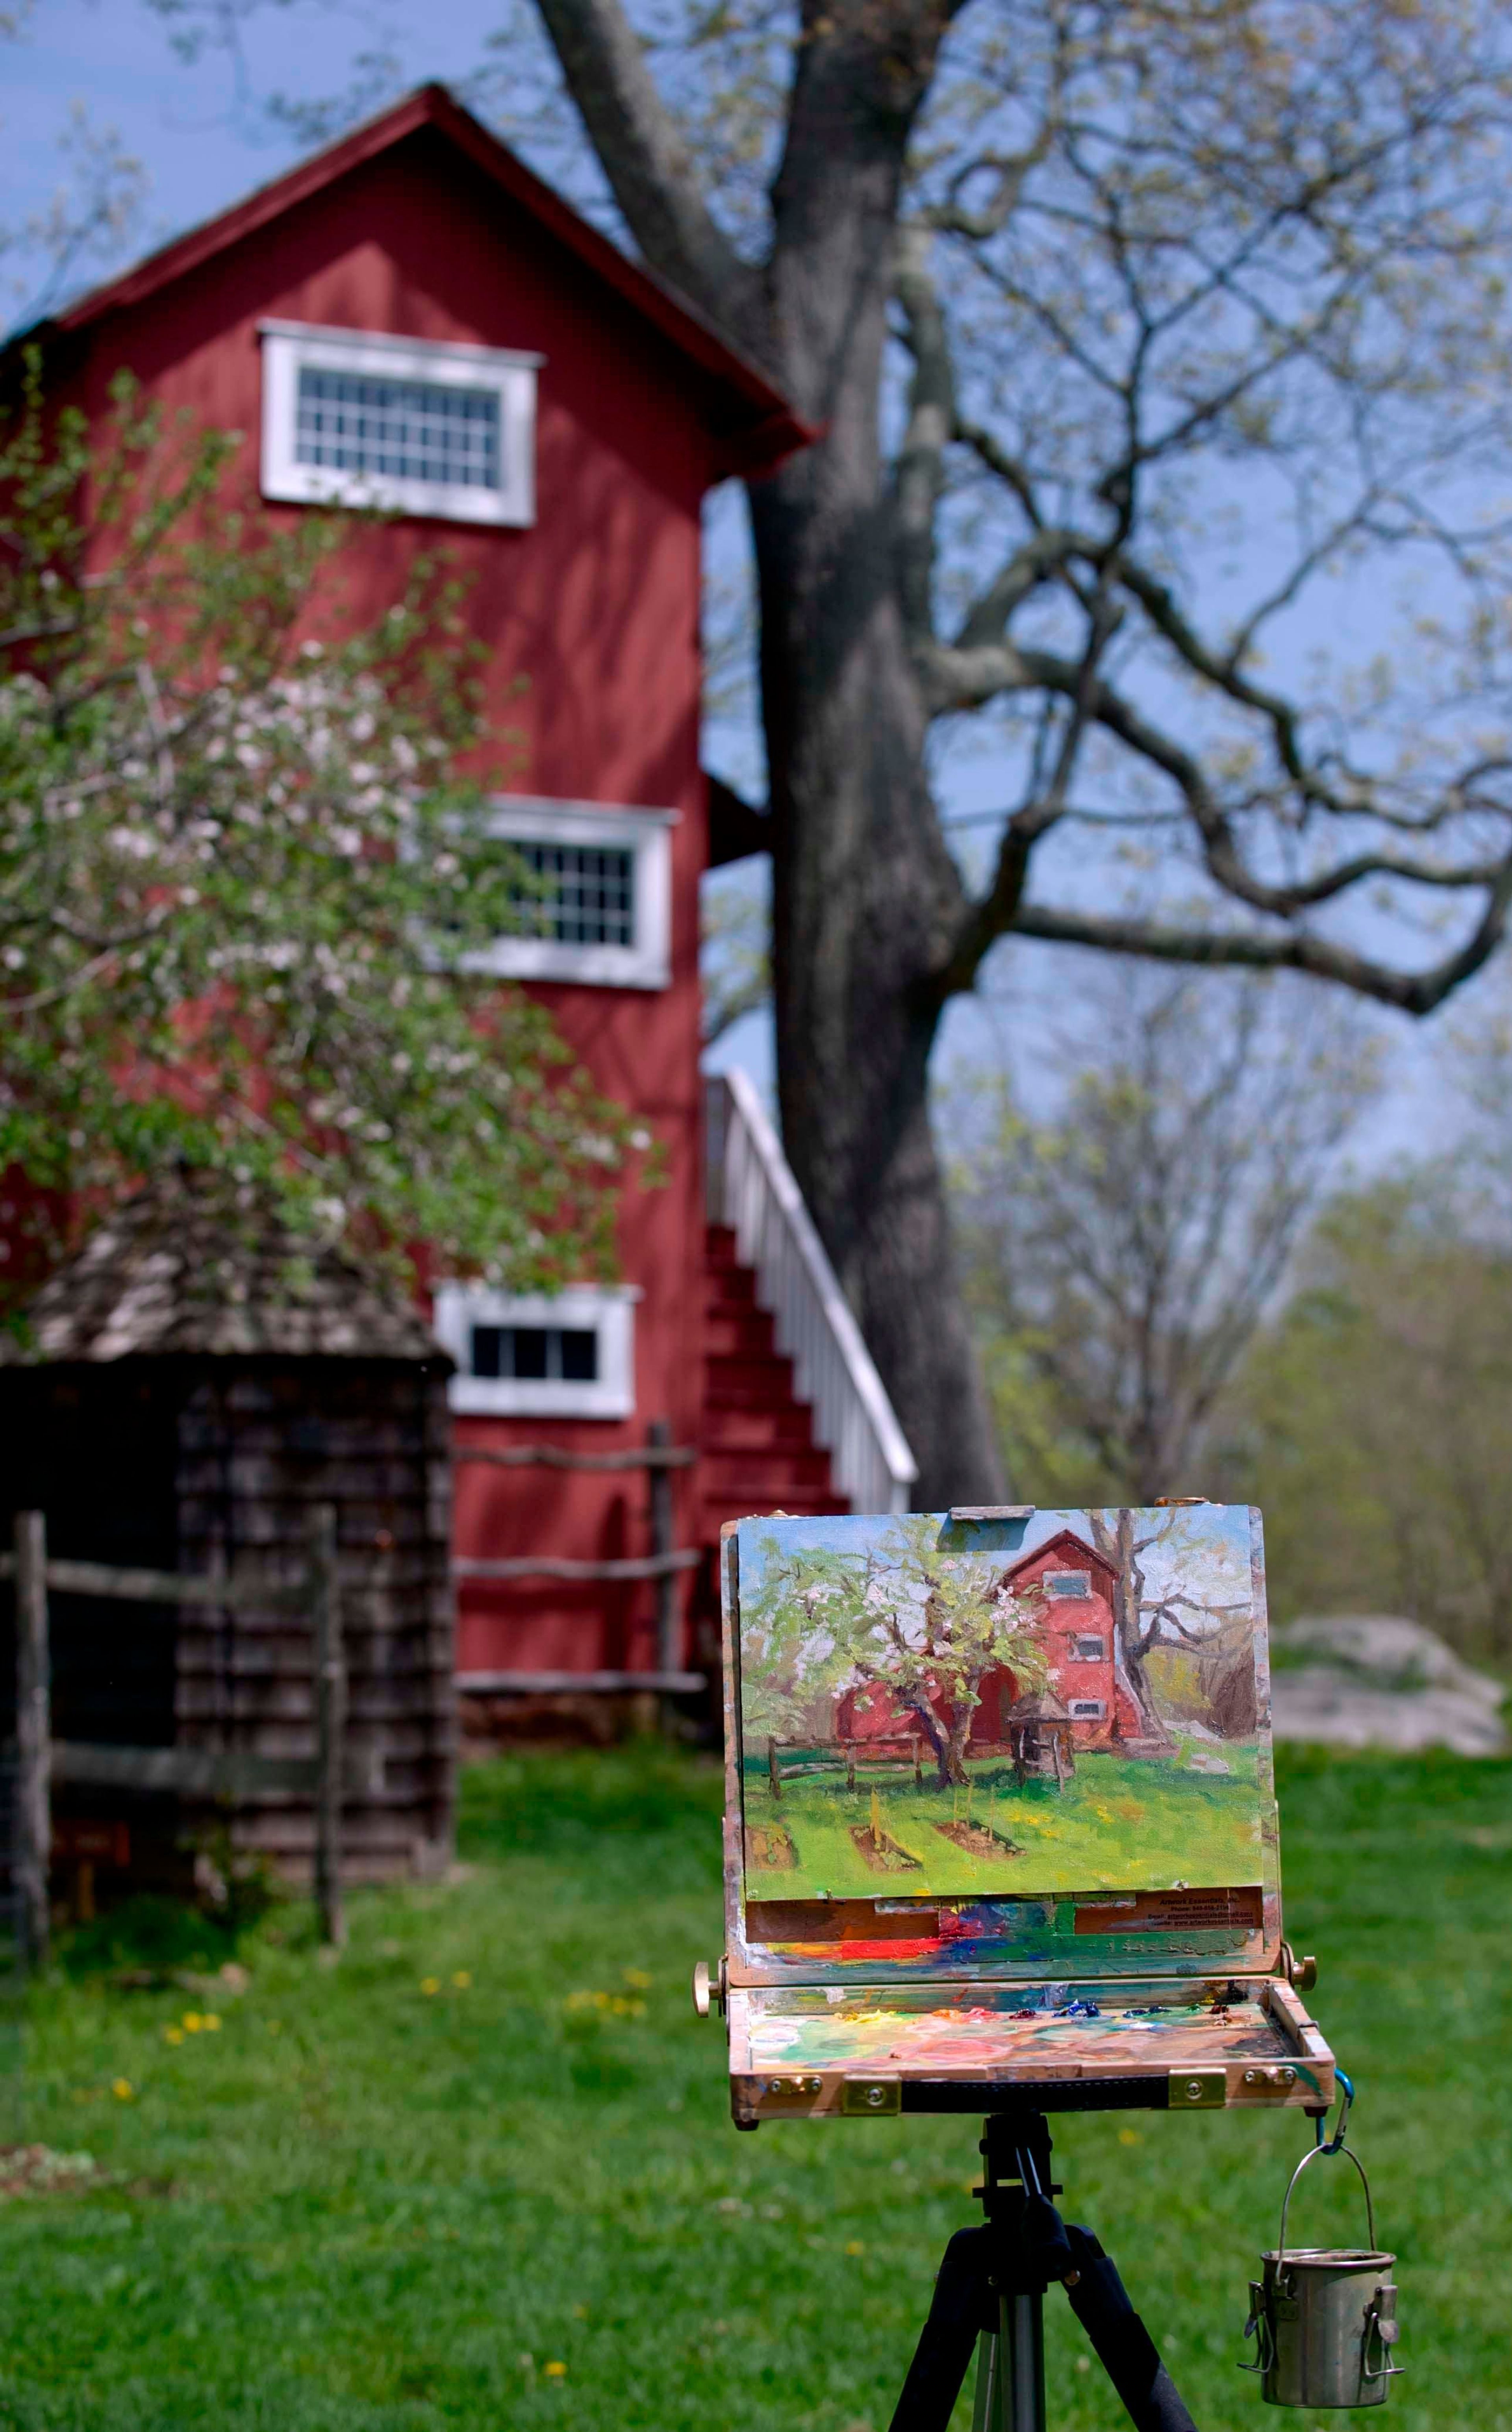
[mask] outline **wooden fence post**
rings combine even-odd
[[[656,1579],[658,1666],[665,1674],[681,1670],[680,1621],[678,1573],[668,1568]],[[670,1466],[653,1463],[649,1471],[650,1530],[652,1553],[657,1557],[670,1557],[674,1551],[674,1491]],[[657,1419],[648,1424],[647,1444],[654,1448],[670,1447],[673,1440],[672,1425],[668,1419]]]
[[[51,1731],[49,1630],[44,1516],[39,1512],[21,1512],[14,1518],[17,1716],[17,1766],[14,1866],[18,1936],[28,1964],[37,1968],[46,1961],[49,1936],[49,1881],[51,1840]]]
[[[346,1711],[346,1685],[337,1559],[337,1514],[335,1505],[322,1502],[311,1511],[309,1537],[310,1607],[312,1628],[317,1744],[317,1779],[315,1798],[314,1886],[320,1941],[339,1947],[344,1938],[342,1889],[342,1822]]]

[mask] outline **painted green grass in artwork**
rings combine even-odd
[[[774,1800],[765,1767],[748,1766],[744,1780],[751,1892],[784,1899],[931,1895],[999,1897],[1080,1890],[1224,1886],[1260,1881],[1255,1748],[1226,1745],[1227,1777],[1192,1770],[1184,1743],[1170,1762],[1079,1752],[1075,1773],[1061,1789],[1039,1780],[1017,1785],[1010,1763],[992,1759],[971,1765],[970,1826],[1004,1845],[1000,1855],[962,1845],[937,1829],[966,1820],[966,1793],[897,1776],[861,1779],[852,1792],[840,1772],[787,1780]],[[874,1802],[883,1838],[918,1864],[874,1867],[853,1836],[870,1833]]]

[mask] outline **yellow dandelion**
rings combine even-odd
[[[473,1982],[471,1971],[464,1969],[454,1970],[451,1981],[453,1985],[459,1989],[469,1989]]]
[[[1139,2132],[1130,2127],[1124,2126],[1117,2133],[1119,2144],[1131,2147],[1139,2145],[1143,2140]]]
[[[624,1972],[624,1980],[627,1984],[637,1990],[647,1990],[652,1987],[654,1980],[650,1974],[643,1970],[635,1968],[627,1968]]]
[[[552,2359],[546,2362],[544,2369],[546,2377],[558,2378],[565,2377],[567,2371],[566,2362]]]
[[[203,2024],[201,2014],[194,2012],[186,2012],[182,2018],[182,2027],[187,2034],[198,2034]]]
[[[222,2018],[216,2014],[210,2013],[203,2015],[201,2022],[203,2030],[207,2032],[218,2032],[222,2024]]]
[[[124,2077],[117,2077],[112,2082],[110,2090],[117,2099],[124,2102],[133,2100],[133,2088],[130,2082]]]
[[[164,2029],[164,2040],[170,2045],[180,2045],[184,2039],[184,2031],[180,2027],[170,2025]]]
[[[440,1991],[440,1980],[433,1976],[427,1976],[421,1980],[420,1988],[423,1995],[427,1997],[432,1997]]]
[[[856,2240],[849,2240],[846,2246],[845,2251],[848,2256],[860,2256],[865,2252],[863,2241]]]

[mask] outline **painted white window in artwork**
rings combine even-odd
[[[678,814],[669,810],[605,806],[539,798],[496,798],[488,819],[491,831],[513,849],[521,863],[520,933],[499,937],[492,948],[467,956],[468,966],[510,977],[656,989],[667,987],[671,974],[671,830]]]
[[[1074,1720],[1100,1720],[1104,1717],[1105,1708],[1101,1700],[1082,1698],[1069,1701],[1069,1714]]]
[[[1047,1571],[1044,1575],[1044,1586],[1048,1596],[1062,1599],[1088,1598],[1091,1593],[1091,1577],[1086,1571]]]
[[[508,1294],[484,1286],[449,1284],[437,1289],[432,1324],[438,1340],[457,1364],[449,1388],[451,1408],[460,1414],[624,1419],[634,1410],[633,1288],[581,1285],[549,1296]]]
[[[1105,1642],[1100,1637],[1089,1636],[1077,1636],[1072,1640],[1070,1652],[1073,1660],[1080,1663],[1100,1663],[1105,1660]]]
[[[534,421],[538,356],[447,343],[427,343],[367,332],[268,320],[260,325],[263,354],[262,491],[272,499],[375,508],[464,522],[525,526],[534,519]]]

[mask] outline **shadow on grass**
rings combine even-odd
[[[166,1976],[178,1969],[209,1974],[240,1956],[243,1945],[250,1941],[257,1919],[223,1919],[194,1904],[159,1895],[139,1893],[87,1922],[66,1930],[55,1940],[54,1959],[66,1978],[78,1982],[104,1974]],[[308,1902],[278,1903],[277,1939],[295,1951],[314,1941],[314,1919]]]

